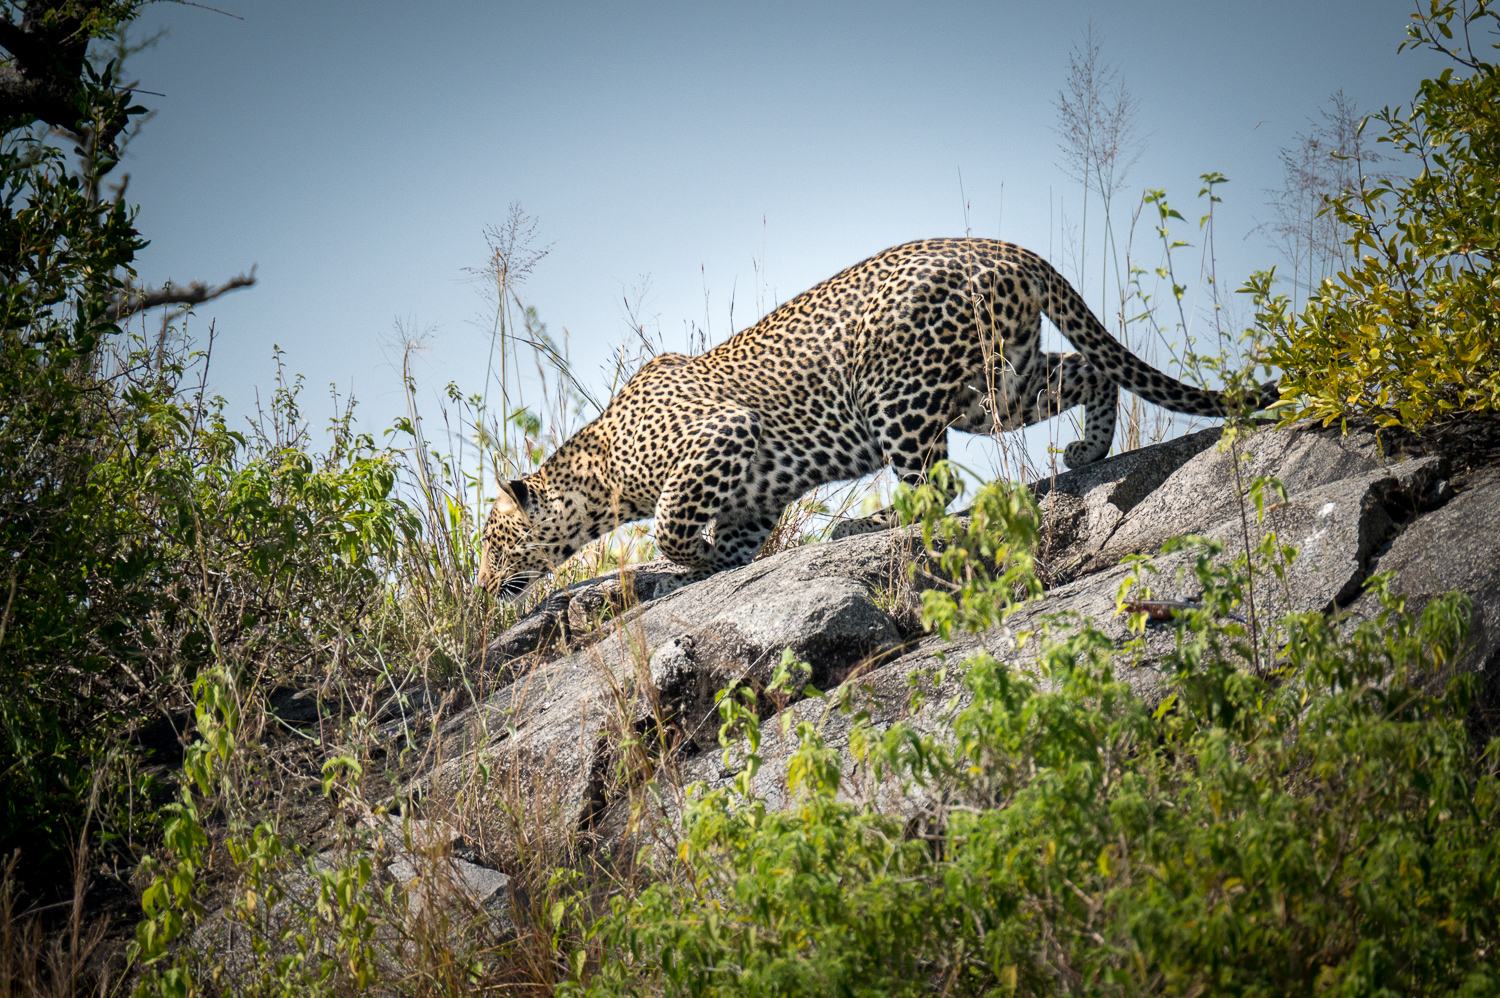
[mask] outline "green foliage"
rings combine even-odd
[[[172,947],[206,912],[199,898],[202,888],[198,880],[208,861],[208,838],[199,795],[217,795],[235,749],[239,712],[228,677],[217,670],[200,675],[195,683],[198,740],[188,747],[184,769],[185,780],[177,801],[164,808],[163,844],[174,860],[167,865],[149,858],[143,866],[153,879],[140,898],[144,917],[137,925],[131,955],[146,971],[135,991],[137,998],[156,992],[167,998],[194,993],[193,971],[180,948]]]
[[[61,152],[14,130],[0,144],[0,372],[0,594],[0,818],[0,852],[23,847],[28,871],[40,870],[71,852],[94,800],[105,810],[92,825],[106,839],[135,835],[148,808],[117,796],[139,791],[120,746],[128,723],[181,704],[173,693],[210,665],[275,673],[291,661],[308,661],[331,636],[358,628],[386,603],[389,567],[420,527],[396,494],[397,455],[353,430],[351,407],[332,422],[329,449],[315,455],[298,407],[299,383],[278,385],[269,415],[250,436],[227,428],[218,404],[186,380],[208,362],[170,328],[150,343],[123,330],[111,314],[142,241],[125,206],[96,201],[97,179],[114,162],[101,150],[78,150],[83,162],[71,173]],[[106,112],[131,113],[108,70],[88,77],[86,90]]]
[[[1286,417],[1314,416],[1327,422],[1369,412],[1381,425],[1417,426],[1461,412],[1488,412],[1500,407],[1500,287],[1494,267],[1500,229],[1500,65],[1486,59],[1482,37],[1500,27],[1500,15],[1490,0],[1462,3],[1431,0],[1427,10],[1414,16],[1405,46],[1423,46],[1445,53],[1459,65],[1423,82],[1407,114],[1389,108],[1374,116],[1386,132],[1378,138],[1421,164],[1419,175],[1394,183],[1369,182],[1334,199],[1329,208],[1349,231],[1358,262],[1312,294],[1301,316],[1290,316],[1288,299],[1269,294],[1269,276],[1260,274],[1248,288],[1262,299],[1258,320],[1276,336],[1268,359],[1286,372],[1282,386],[1300,400]]]
[[[1056,622],[1035,651],[1011,664],[983,654],[966,663],[968,702],[942,731],[903,720],[882,731],[865,711],[854,713],[848,751],[869,778],[889,780],[906,809],[894,814],[839,797],[846,761],[809,719],[800,721],[787,771],[792,802],[780,811],[753,791],[759,741],[755,711],[733,695],[721,698],[727,763],[743,767],[733,788],[697,793],[688,806],[676,855],[657,856],[658,882],[633,899],[618,898],[593,935],[602,960],[591,974],[576,960],[574,990],[581,994],[799,995],[1018,994],[1481,994],[1500,986],[1492,965],[1500,932],[1499,745],[1473,746],[1465,725],[1473,677],[1441,681],[1465,635],[1467,610],[1461,597],[1439,597],[1414,616],[1376,580],[1383,611],[1358,624],[1317,614],[1294,614],[1259,636],[1233,617],[1248,591],[1247,571],[1296,554],[1273,542],[1234,565],[1206,546],[1193,568],[1205,595],[1180,621],[1175,647],[1154,664],[1168,676],[1166,698],[1149,707],[1119,675],[1142,648],[1120,647],[1086,620]],[[1013,597],[1015,579],[991,578],[990,593],[951,593],[950,620],[998,620]],[[1273,667],[1248,668],[1260,644],[1280,649]]]
[[[914,489],[902,485],[893,500],[901,522],[919,524],[923,544],[932,554],[931,561],[945,583],[943,590],[926,589],[923,593],[923,625],[948,639],[955,628],[972,633],[986,628],[1025,599],[1039,595],[1042,588],[1035,576],[1032,552],[1038,541],[1041,517],[1030,491],[1022,486],[1000,481],[983,484],[964,518],[945,516],[949,498],[962,492],[963,484],[951,463],[939,462],[930,470],[927,482]]]
[[[378,914],[392,909],[394,886],[379,886],[370,854],[363,853],[340,865],[307,860],[300,864],[270,823],[247,824],[238,786],[241,718],[234,683],[222,669],[213,669],[198,677],[194,685],[198,738],[187,750],[179,799],[165,809],[162,843],[170,860],[147,859],[143,869],[152,879],[140,898],[145,917],[138,923],[130,957],[140,970],[134,998],[180,998],[222,990],[224,965],[210,944],[194,934],[208,912],[202,900],[210,894],[208,825],[216,804],[224,810],[228,826],[222,840],[229,857],[243,874],[224,913],[257,958],[232,981],[234,992],[289,995],[320,993],[341,985],[360,994],[379,977],[375,936]],[[324,786],[348,791],[340,771],[360,768],[345,758],[330,762]],[[290,899],[287,884],[300,874],[301,897]]]
[[[124,430],[102,400],[91,362],[102,342],[119,333],[105,312],[141,242],[123,206],[100,207],[87,198],[82,179],[66,174],[60,152],[9,143],[0,150],[0,395],[7,400],[0,415],[0,551],[4,551],[4,610],[0,617],[0,680],[9,694],[0,699],[0,838],[11,847],[16,830],[55,844],[63,833],[62,814],[88,792],[90,750],[76,751],[101,700],[89,679],[106,669],[107,646],[120,632],[112,617],[127,610],[120,597],[153,571],[151,551],[130,541],[138,520],[132,503],[102,501],[103,483],[89,473]],[[130,429],[148,446],[163,428],[148,420]],[[79,679],[60,683],[64,669]]]

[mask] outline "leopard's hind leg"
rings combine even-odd
[[[1083,438],[1070,444],[1064,450],[1064,463],[1071,469],[1098,461],[1107,455],[1113,439],[1118,403],[1118,389],[1115,383],[1077,353],[1046,353],[1033,365],[1027,377],[1004,384],[1003,389],[988,393],[971,386],[960,400],[962,414],[955,425],[970,433],[983,433],[1015,429],[1041,422],[1077,405],[1085,405]]]
[[[721,512],[717,520],[714,531],[715,571],[741,566],[753,560],[775,528],[780,516],[769,511],[735,510]]]

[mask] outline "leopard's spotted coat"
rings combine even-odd
[[[1133,355],[1106,331],[1071,285],[1043,259],[1021,247],[991,239],[923,240],[888,249],[828,279],[701,356],[661,355],[640,369],[600,416],[571,437],[532,475],[508,483],[491,509],[483,531],[480,584],[501,597],[518,597],[532,581],[619,523],[656,516],[656,544],[663,555],[700,577],[750,562],[787,505],[818,484],[859,477],[890,462],[901,479],[916,482],[933,462],[946,456],[949,427],[977,433],[1028,426],[1081,403],[1086,407],[1084,436],[1063,452],[1070,468],[1104,458],[1112,442],[1119,386],[1176,412],[1216,417],[1226,413],[1222,396],[1171,379]],[[1041,349],[1041,315],[1046,314],[1079,352],[1054,354]],[[1268,385],[1256,403],[1263,407],[1277,396]]]

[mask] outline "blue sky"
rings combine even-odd
[[[622,298],[650,278],[641,313],[680,349],[688,323],[709,327],[715,342],[740,329],[757,318],[757,285],[767,308],[880,249],[909,239],[965,233],[1009,239],[1061,259],[1059,215],[1077,215],[1082,192],[1058,167],[1055,100],[1088,24],[1138,102],[1143,151],[1120,198],[1119,227],[1144,187],[1162,188],[1194,223],[1199,173],[1226,173],[1216,239],[1223,284],[1278,260],[1254,226],[1267,218],[1264,189],[1281,183],[1277,154],[1340,87],[1365,111],[1403,102],[1440,66],[1429,54],[1398,54],[1410,0],[979,3],[350,3],[228,0],[225,14],[167,3],[148,8],[141,23],[170,33],[130,66],[158,114],[132,146],[125,166],[149,246],[139,260],[143,280],[221,280],[256,264],[261,283],[198,309],[193,330],[217,329],[210,385],[240,414],[273,382],[272,344],[309,383],[309,414],[323,418],[323,385],[359,396],[366,427],[383,428],[402,409],[391,344],[396,324],[432,335],[416,370],[428,399],[452,379],[467,393],[483,390],[490,309],[467,270],[485,265],[484,231],[520,201],[551,250],[521,291],[556,336],[566,331],[579,372],[594,377],[627,331]],[[1153,266],[1149,226],[1142,225],[1136,258]]]

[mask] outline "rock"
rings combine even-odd
[[[425,906],[434,913],[448,908],[471,914],[484,913],[493,930],[501,933],[515,930],[510,914],[510,878],[503,872],[479,865],[460,854],[472,852],[463,838],[451,828],[409,818],[405,824],[399,818],[388,816],[374,826],[379,833],[376,843],[382,868],[405,893],[409,907],[415,909]],[[324,853],[317,857],[317,861],[330,865],[348,860],[336,853]]]
[[[1213,427],[1150,447],[1121,454],[1093,464],[1034,482],[1031,486],[1043,513],[1042,537],[1037,554],[1044,586],[1057,586],[1076,577],[1111,536],[1127,514],[1181,466],[1217,442],[1222,430]]]
[[[285,724],[295,727],[308,727],[339,719],[343,715],[371,705],[356,704],[336,695],[325,695],[322,687],[284,688],[273,691],[267,701],[268,714]],[[376,723],[430,715],[439,709],[439,703],[426,688],[416,687],[392,693],[375,702],[369,716]]]
[[[1244,522],[1237,513],[1201,532],[1204,537],[1223,543],[1225,550],[1215,561],[1222,564],[1243,553],[1247,528],[1251,547],[1258,547],[1267,533],[1275,532],[1280,545],[1289,543],[1300,549],[1280,580],[1268,573],[1261,575],[1253,591],[1258,616],[1272,620],[1290,612],[1329,611],[1357,597],[1378,553],[1402,517],[1409,517],[1439,482],[1441,458],[1427,457],[1405,461],[1302,492],[1268,508],[1263,522],[1257,523],[1253,506]],[[1012,632],[1039,630],[1050,616],[1065,614],[1087,619],[1119,644],[1130,638],[1125,617],[1116,613],[1116,599],[1122,583],[1133,573],[1150,588],[1153,599],[1194,601],[1204,590],[1193,570],[1198,554],[1190,549],[1154,558],[1155,573],[1146,573],[1124,565],[1087,575],[1047,592],[1045,598],[1017,613],[1008,623]],[[1153,705],[1162,697],[1165,678],[1148,664],[1175,646],[1175,630],[1169,626],[1147,628],[1143,666],[1121,675],[1148,704]],[[1248,623],[1249,607],[1240,610]]]
[[[320,719],[338,717],[341,705],[337,698],[324,696],[319,687],[298,689],[280,689],[273,692],[268,699],[267,705],[271,714],[288,725],[303,726],[317,724]]]
[[[770,681],[785,648],[811,667],[811,672],[792,677],[790,699],[801,699],[800,688],[809,683],[823,690],[843,681],[848,670],[866,657],[899,646],[903,636],[891,617],[876,605],[867,586],[853,579],[836,577],[817,580],[736,605],[700,627],[672,639],[655,651],[649,662],[649,676],[661,702],[692,744],[714,744],[716,691],[741,682],[762,690]]]
[[[483,853],[502,867],[538,850],[569,851],[592,840],[595,820],[623,778],[618,746],[672,723],[680,740],[693,741],[672,713],[679,708],[695,727],[704,723],[711,705],[713,676],[756,673],[768,680],[784,646],[799,644],[817,675],[828,675],[900,639],[899,628],[877,608],[876,594],[895,592],[903,577],[908,540],[897,532],[859,536],[834,543],[799,547],[710,578],[629,611],[586,648],[535,667],[444,725],[430,765],[403,792],[420,801],[426,815],[463,827]],[[663,700],[653,685],[653,654],[669,644],[674,648],[656,662],[656,676],[668,686],[667,709],[660,717],[642,705]],[[821,637],[813,632],[826,623],[833,631]]]
[[[1399,533],[1372,566],[1371,574],[1393,572],[1390,591],[1406,597],[1408,609],[1418,613],[1433,597],[1456,590],[1467,594],[1472,604],[1468,645],[1454,667],[1435,679],[1439,681],[1452,674],[1479,671],[1484,675],[1477,709],[1481,738],[1500,733],[1500,471],[1492,469],[1470,481],[1465,489],[1440,508],[1421,516]],[[1371,618],[1379,612],[1379,602],[1373,594],[1364,594],[1349,609],[1357,619]]]
[[[1377,554],[1400,522],[1411,518],[1441,484],[1442,458],[1424,457],[1399,462],[1291,495],[1285,503],[1269,502],[1264,521],[1258,523],[1253,505],[1242,522],[1238,503],[1214,502],[1214,507],[1234,513],[1198,531],[1226,546],[1220,563],[1243,553],[1245,530],[1254,548],[1273,530],[1281,543],[1298,546],[1298,554],[1286,571],[1284,586],[1268,575],[1257,592],[1259,613],[1275,616],[1294,611],[1325,611],[1345,604],[1358,595]],[[1048,591],[1045,598],[1013,616],[1006,630],[1019,632],[1039,629],[1051,615],[1066,614],[1088,619],[1118,642],[1127,639],[1126,621],[1114,610],[1120,585],[1134,570],[1124,565],[1082,576]],[[1203,591],[1191,569],[1197,557],[1191,550],[1155,558],[1156,574],[1142,575],[1157,599],[1194,599]],[[915,651],[891,664],[891,668],[910,671],[935,667],[936,655],[946,647],[948,662],[960,662],[982,648],[996,654],[1005,641],[994,638],[960,639],[946,646],[934,638],[924,639]],[[1149,704],[1159,698],[1162,677],[1149,668],[1136,670],[1127,678]],[[1175,640],[1170,629],[1160,629],[1147,638],[1163,651]],[[1103,487],[1085,479],[1080,487],[1095,495]],[[1292,481],[1313,481],[1319,476],[1305,475]],[[1158,552],[1165,536],[1146,553]]]
[[[905,796],[893,792],[892,784],[877,780],[849,754],[849,742],[859,710],[868,713],[868,729],[877,735],[903,719],[921,734],[931,734],[945,727],[952,711],[968,702],[956,669],[942,685],[924,684],[928,699],[916,712],[910,709],[912,689],[909,679],[920,668],[940,668],[945,664],[927,649],[877,667],[859,677],[854,711],[841,712],[832,696],[803,700],[785,709],[792,719],[784,728],[781,723],[762,725],[761,768],[751,781],[752,792],[765,798],[769,807],[779,809],[788,806],[793,798],[787,779],[787,762],[799,743],[797,727],[803,720],[816,726],[826,745],[845,754],[839,799],[877,805],[892,813],[911,815],[926,801],[920,788],[910,788]],[[700,782],[709,790],[732,786],[741,758],[741,749],[732,749],[727,767],[723,751],[716,745],[713,750],[670,762],[670,775],[665,766],[659,783],[676,791],[665,794],[653,820],[674,824],[687,801],[683,789]],[[605,828],[624,828],[623,807],[600,821]],[[970,656],[952,657],[955,666]]]
[[[147,765],[180,766],[185,757],[185,745],[192,740],[196,732],[195,712],[190,709],[164,712],[149,722],[135,726],[127,733],[128,742],[142,751],[143,760]]]
[[[852,718],[828,711],[825,698],[800,699],[804,683],[856,698],[878,730],[906,716],[922,731],[938,731],[964,702],[961,665],[980,650],[1031,670],[1038,639],[1018,647],[1011,635],[1041,630],[1052,619],[1086,619],[1118,643],[1133,638],[1115,600],[1132,567],[1120,563],[1129,553],[1153,554],[1158,574],[1146,577],[1157,599],[1190,600],[1201,594],[1194,549],[1160,554],[1169,538],[1196,533],[1223,544],[1221,563],[1259,545],[1269,531],[1299,551],[1281,579],[1263,574],[1253,589],[1257,619],[1350,607],[1356,614],[1373,612],[1362,588],[1372,571],[1396,571],[1395,588],[1417,603],[1450,588],[1464,589],[1476,603],[1472,642],[1459,668],[1485,670],[1488,709],[1500,720],[1500,471],[1471,475],[1456,492],[1446,480],[1447,453],[1424,453],[1417,439],[1383,450],[1372,434],[1301,425],[1250,432],[1234,448],[1243,458],[1236,477],[1233,453],[1212,446],[1222,433],[1216,427],[1031,484],[1047,516],[1041,562],[1049,587],[1044,598],[989,633],[944,641],[917,633],[910,530],[855,533],[841,525],[842,539],[796,548],[691,585],[660,565],[570,586],[490,645],[484,661],[501,688],[444,724],[422,771],[405,789],[427,816],[460,827],[491,865],[567,861],[581,849],[619,849],[629,840],[639,816],[626,789],[654,776],[665,797],[658,818],[672,819],[688,781],[722,786],[732,777],[716,742],[715,692],[739,681],[764,690],[786,647],[810,666],[785,695],[758,700],[763,717],[778,714],[790,733],[801,720],[818,722],[829,745],[847,750]],[[1160,701],[1168,680],[1151,663],[1176,645],[1171,622],[1146,628],[1143,664],[1122,675],[1148,704]],[[787,800],[785,762],[796,741],[782,723],[765,723],[759,788],[774,802]],[[1279,479],[1288,494],[1263,493],[1264,520],[1241,491],[1260,475]],[[885,793],[846,754],[846,796]],[[922,798],[915,789],[907,799],[880,804],[911,814]],[[914,676],[928,697],[915,713],[909,706]]]
[[[483,951],[493,944],[494,939],[517,931],[511,915],[510,877],[457,856],[463,842],[450,828],[416,820],[406,823],[388,816],[360,823],[364,834],[353,840],[351,849],[322,851],[279,875],[279,898],[268,909],[262,901],[234,919],[222,908],[196,929],[192,941],[201,956],[212,955],[213,962],[234,981],[233,991],[255,990],[250,984],[278,960],[295,957],[300,952],[297,935],[323,933],[330,952],[336,944],[338,911],[318,913],[323,877],[352,869],[368,859],[375,874],[361,900],[370,907],[376,925],[424,926],[446,934],[443,942],[456,953]],[[374,959],[401,977],[399,969],[411,959],[413,939],[378,931],[371,941]],[[385,886],[393,887],[391,899],[407,911],[382,911]],[[417,919],[399,916],[415,912]],[[256,953],[257,940],[265,952]]]
[[[620,616],[646,602],[660,598],[683,587],[686,570],[661,560],[615,572],[579,582],[551,594],[534,609],[489,643],[474,665],[504,682],[539,663],[555,659],[578,645],[608,632],[599,626],[605,614]]]
[[[571,594],[568,589],[551,594],[529,613],[496,637],[487,645],[475,666],[485,672],[494,675],[503,675],[508,668],[513,672],[521,670],[514,664],[529,656],[534,657],[532,662],[545,660],[549,651],[566,640],[565,620]]]
[[[1290,496],[1370,470],[1381,464],[1369,451],[1373,444],[1362,436],[1344,438],[1307,422],[1282,430],[1267,427],[1246,436],[1234,449],[1244,458],[1236,477],[1234,455],[1228,449],[1206,449],[1184,464],[1128,512],[1087,567],[1092,571],[1116,563],[1126,555],[1156,550],[1170,537],[1200,533],[1239,513],[1239,496],[1259,475],[1279,478]]]
[[[1051,493],[1083,497],[1102,487],[1110,487],[1106,498],[1123,513],[1127,513],[1185,463],[1218,441],[1222,431],[1220,427],[1212,427],[1147,447],[1119,454],[1080,468],[1037,480],[1029,486],[1038,499]]]
[[[1300,551],[1286,572],[1284,586],[1265,576],[1257,597],[1259,612],[1272,619],[1290,611],[1328,610],[1358,595],[1377,553],[1402,518],[1409,518],[1438,486],[1442,459],[1426,457],[1396,463],[1305,490],[1268,510],[1265,521],[1257,524],[1253,507],[1248,514],[1251,545],[1258,545],[1265,532],[1276,531],[1280,542],[1298,544]],[[1084,576],[1047,592],[1044,599],[1015,614],[1005,625],[980,636],[959,636],[949,643],[930,635],[905,654],[858,677],[859,700],[876,732],[905,717],[920,733],[938,730],[949,710],[961,709],[969,697],[960,684],[962,665],[976,654],[988,653],[1026,672],[1039,643],[1035,638],[1018,648],[1011,635],[1042,630],[1051,618],[1085,618],[1119,644],[1131,638],[1125,617],[1115,612],[1116,594],[1131,568],[1122,566]],[[1161,702],[1168,678],[1149,663],[1176,646],[1174,628],[1150,627],[1144,637],[1144,664],[1119,674],[1150,707]],[[1203,589],[1190,570],[1197,554],[1185,551],[1157,558],[1158,575],[1147,576],[1158,599],[1192,599]],[[796,746],[795,738],[762,748],[763,764],[754,786],[772,806],[784,806],[789,799],[784,762]],[[819,720],[827,745],[846,750],[851,719],[825,710],[824,701],[810,701],[790,706],[796,720]],[[703,781],[708,787],[728,786],[733,774],[714,751],[680,762],[679,782]],[[1236,513],[1203,532],[1226,545],[1223,561],[1242,551],[1244,529],[1235,504]],[[874,803],[868,795],[890,791],[871,781],[849,757],[841,796]],[[943,684],[928,691],[926,705],[914,715],[909,712],[910,676],[948,670]],[[911,814],[920,808],[919,793],[907,800],[883,802],[894,813]],[[670,799],[660,818],[673,821],[677,806]],[[1093,493],[1103,486],[1085,482],[1083,486]]]
[[[1144,448],[1120,454],[1080,468],[1034,481],[1030,487],[1043,512],[1042,538],[1037,555],[1044,585],[1057,585],[1074,578],[1089,556],[1098,550],[1129,511],[1181,465],[1218,441],[1222,429],[1213,427]],[[891,529],[896,523],[893,511],[886,509],[868,517],[843,521],[832,530],[832,539]]]
[[[1261,523],[1253,506],[1204,531],[1202,536],[1225,543],[1226,552],[1220,561],[1244,553],[1246,531],[1253,549],[1269,533],[1275,532],[1279,544],[1292,544],[1298,552],[1286,570],[1284,584],[1270,575],[1263,578],[1257,601],[1257,613],[1279,616],[1289,612],[1326,611],[1346,605],[1359,595],[1374,556],[1395,530],[1397,522],[1414,515],[1423,498],[1440,480],[1441,458],[1423,457],[1376,469],[1289,496],[1286,502],[1270,502]],[[1153,589],[1162,598],[1191,598],[1201,593],[1201,585],[1185,571],[1197,557],[1186,551],[1158,559],[1159,574],[1153,578]],[[1099,575],[1103,578],[1124,578],[1124,569]]]
[[[388,696],[376,706],[371,716],[374,722],[381,723],[392,721],[407,721],[414,718],[431,716],[442,708],[441,699],[428,689],[418,686],[398,691]]]

